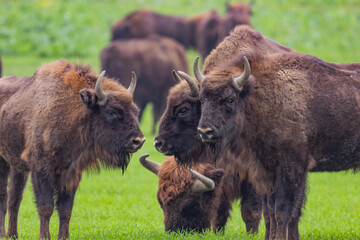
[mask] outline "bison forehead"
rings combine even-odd
[[[190,92],[190,88],[188,84],[184,81],[180,82],[182,83],[177,84],[173,87],[171,88],[169,92],[168,99],[169,105],[175,105],[180,101],[191,98],[189,94]]]

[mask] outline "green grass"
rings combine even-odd
[[[72,0],[64,1],[46,0],[12,1],[2,0],[0,10],[0,53],[2,57],[4,75],[12,75],[25,76],[32,75],[41,64],[61,58],[81,63],[93,65],[95,70],[99,72],[99,53],[108,42],[110,35],[110,24],[131,11],[140,7],[153,9],[163,13],[191,16],[196,13],[215,8],[220,12],[224,12],[224,3],[215,0],[201,1],[187,0],[169,1],[119,0],[99,1]],[[133,155],[130,165],[123,176],[120,170],[103,170],[99,173],[95,172],[84,173],[75,201],[70,227],[70,238],[75,239],[254,239],[263,239],[264,235],[263,221],[258,235],[246,236],[237,201],[233,206],[232,217],[228,222],[225,234],[214,235],[210,230],[202,234],[169,234],[164,232],[163,213],[156,199],[157,177],[143,168],[137,160],[142,153],[150,153],[151,159],[161,162],[165,157],[156,151],[152,144],[154,137],[151,133],[152,120],[150,107],[147,107],[141,127],[147,139],[142,149]],[[278,0],[274,1],[256,0],[252,21],[254,28],[260,31],[266,36],[298,51],[311,54],[332,62],[359,62],[360,50],[359,46],[360,4],[359,0],[312,0],[292,1]],[[306,208],[300,224],[301,239],[360,239],[360,175],[349,172],[341,173],[313,173],[309,176]],[[30,182],[26,189],[19,216],[19,229],[20,239],[37,239],[39,232],[39,221]],[[51,220],[51,232],[53,240],[57,237],[58,223],[56,211]],[[189,50],[188,57],[191,64],[197,53]]]

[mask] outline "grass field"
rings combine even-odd
[[[164,13],[190,16],[193,14],[215,8],[221,13],[225,11],[223,2],[212,0],[205,1],[185,0],[168,1],[120,0],[100,1],[70,0],[64,1],[46,0],[12,1],[2,0],[0,10],[0,54],[2,58],[4,75],[14,75],[23,76],[32,75],[41,64],[61,58],[92,65],[99,71],[99,51],[108,43],[110,35],[110,24],[131,11],[140,8],[148,8]],[[76,196],[70,227],[70,239],[264,239],[264,228],[262,220],[259,234],[252,236],[245,235],[245,227],[240,214],[238,201],[234,203],[232,214],[225,233],[216,235],[209,231],[202,234],[169,234],[164,232],[163,213],[156,199],[157,177],[143,168],[137,160],[142,153],[149,153],[151,159],[161,162],[165,157],[156,151],[152,144],[154,137],[151,133],[151,110],[148,106],[141,127],[147,139],[141,150],[133,155],[130,165],[123,176],[120,170],[102,170],[98,172],[85,173]],[[256,0],[252,21],[254,28],[260,31],[266,36],[298,51],[311,54],[332,62],[360,62],[360,50],[359,46],[360,32],[360,0],[310,0],[294,1],[278,0],[274,1]],[[360,175],[350,171],[339,173],[313,173],[309,176],[306,208],[300,224],[301,239],[360,239]],[[19,231],[20,239],[37,239],[39,232],[39,221],[30,182],[26,189],[19,216]],[[58,226],[57,212],[52,217],[50,231],[54,240],[57,236]],[[191,63],[197,53],[189,50],[188,58]]]

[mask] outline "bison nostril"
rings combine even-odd
[[[163,144],[163,142],[157,139],[156,140],[155,138],[154,143],[155,148],[159,150]]]
[[[214,130],[210,128],[201,128],[199,127],[198,129],[199,133],[203,136],[208,136],[214,133]]]
[[[136,148],[141,147],[145,141],[145,140],[144,136],[143,138],[138,137],[134,139],[133,138],[132,143],[133,147]]]

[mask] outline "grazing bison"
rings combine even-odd
[[[246,28],[240,27],[221,43],[207,59],[204,65],[203,75],[199,74],[201,81],[200,97],[202,113],[198,129],[203,141],[212,149],[219,160],[223,159],[223,154],[231,154],[238,157],[241,167],[246,171],[257,192],[266,196],[267,210],[270,214],[270,221],[266,234],[266,239],[299,239],[298,225],[305,196],[306,178],[309,171],[337,171],[360,168],[359,156],[360,132],[358,121],[360,114],[358,95],[360,88],[360,72],[351,70],[356,68],[357,64],[338,64],[328,63],[312,56],[290,51],[281,51],[265,55],[262,49],[266,48],[266,44],[249,45],[243,37],[250,34],[261,36],[262,35]],[[226,57],[233,56],[225,61]]]
[[[162,165],[147,159],[147,154],[140,156],[140,161],[142,165],[158,176],[159,180],[159,185],[157,195],[158,201],[164,213],[165,231],[189,231],[193,230],[199,232],[203,231],[211,226],[211,219],[216,213],[216,207],[219,201],[221,181],[224,173],[222,169],[216,168],[210,164],[199,164],[192,170],[188,170],[185,165],[178,166],[173,156],[167,157]]]
[[[89,66],[84,66],[71,64],[64,60],[42,65],[33,76],[21,78],[15,76],[2,78],[0,82],[0,118],[0,185],[0,237],[6,237],[4,220],[7,208],[9,213],[8,237],[17,237],[17,217],[20,204],[28,176],[30,171],[40,222],[40,238],[50,238],[49,221],[53,211],[55,198],[59,216],[59,239],[69,238],[69,225],[75,193],[81,178],[82,171],[91,168],[98,168],[99,162],[109,167],[120,168],[124,171],[128,164],[130,153],[137,151],[142,145],[145,139],[139,128],[137,116],[138,109],[131,99],[136,83],[136,78],[134,74],[128,90],[112,79],[103,78],[104,72],[98,77],[94,74]],[[7,194],[8,177],[10,177],[9,190]]]
[[[191,29],[188,21],[186,18],[178,16],[169,16],[160,14],[152,11],[146,10],[139,10],[129,14],[121,20],[120,20],[113,24],[112,29],[112,41],[121,39],[136,38],[144,38],[152,34],[155,34],[168,37],[176,40],[187,48],[190,47],[191,35]]]
[[[171,73],[172,69],[182,69],[188,72],[188,64],[185,49],[180,45],[171,39],[153,35],[145,39],[138,39],[115,41],[111,43],[101,51],[101,68],[106,71],[107,75],[116,79],[125,85],[128,84],[130,72],[134,70],[137,74],[139,80],[137,88],[134,94],[134,101],[140,109],[140,113],[139,118],[141,119],[144,108],[149,102],[153,102],[153,134],[156,130],[156,124],[165,108],[166,104],[166,97],[170,88],[174,83]]]
[[[178,163],[187,164],[209,163],[213,164],[212,159],[213,157],[211,152],[201,140],[197,132],[197,128],[201,115],[200,103],[196,89],[190,89],[188,84],[175,75],[179,79],[179,83],[171,89],[168,98],[166,110],[161,119],[158,136],[155,138],[154,145],[158,150],[166,155],[174,155]],[[208,215],[213,224],[212,225],[215,232],[225,227],[233,201],[241,197],[241,209],[243,218],[248,232],[257,232],[262,211],[262,198],[256,194],[254,189],[248,181],[245,173],[233,163],[224,160],[219,162],[221,164],[215,164],[216,167],[225,170],[224,180],[218,195],[214,195],[214,198],[219,199],[219,204],[216,200],[215,211],[213,215]],[[197,88],[198,86],[193,85],[192,88]],[[177,211],[181,211],[181,207]]]

